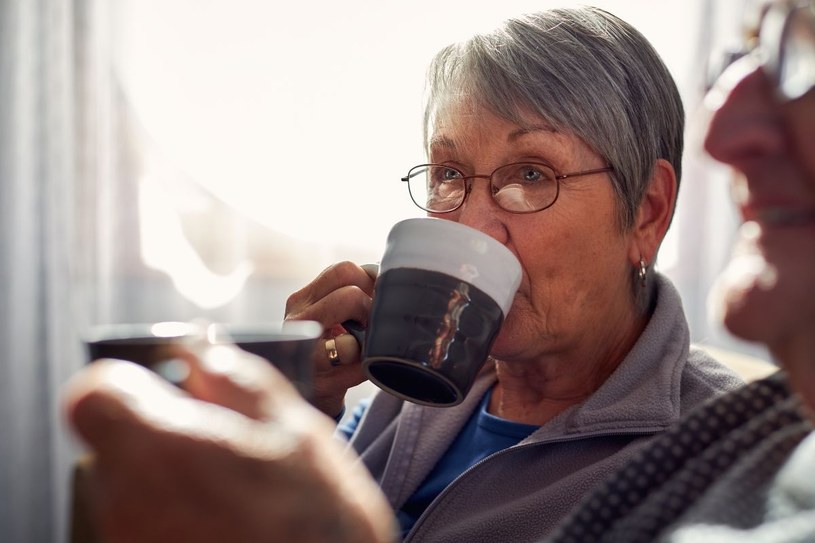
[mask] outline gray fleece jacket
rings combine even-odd
[[[657,306],[644,332],[618,368],[591,397],[557,416],[518,444],[490,456],[463,473],[434,500],[404,540],[412,542],[519,542],[541,540],[597,482],[629,459],[650,438],[665,429],[689,409],[703,401],[744,384],[736,374],[699,350],[689,348],[689,333],[678,292],[666,277],[657,275]],[[488,365],[480,374],[472,391],[460,405],[447,408],[432,408],[405,402],[383,392],[378,392],[360,422],[350,442],[397,511],[425,479],[477,407],[484,394],[496,382],[495,368]]]

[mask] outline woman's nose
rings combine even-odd
[[[774,93],[774,87],[761,69],[757,68],[733,84],[729,91],[725,89],[725,96],[722,103],[715,111],[710,122],[705,140],[705,149],[713,158],[736,167],[744,160],[752,160],[784,150],[784,139],[782,118],[779,114],[778,103]]]
[[[456,221],[481,231],[505,243],[506,233],[501,217],[508,212],[502,210],[493,198],[491,184],[488,179],[477,178],[470,180],[470,190],[465,201],[457,213]]]
[[[480,177],[472,177],[467,180],[468,186],[468,190],[466,198],[461,207],[461,214],[476,215],[490,214],[493,210],[498,209],[497,204],[493,198],[491,182],[489,178],[478,176]]]

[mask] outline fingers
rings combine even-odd
[[[187,451],[189,447],[210,450],[239,448],[248,453],[256,453],[271,457],[288,454],[299,438],[292,430],[308,422],[309,427],[332,426],[307,404],[276,370],[267,363],[258,365],[253,355],[230,357],[229,349],[214,349],[205,356],[222,358],[217,364],[205,362],[192,365],[196,393],[218,400],[218,404],[198,400],[170,385],[145,368],[128,362],[113,360],[98,361],[81,372],[66,386],[64,404],[69,423],[94,453],[98,464],[107,468],[117,464],[122,470],[129,466],[137,472],[163,457],[166,462],[188,462]]]
[[[363,382],[365,378],[360,365],[360,347],[350,334],[344,334],[340,323],[350,320],[354,320],[363,324],[368,321],[378,266],[372,265],[359,266],[351,262],[341,262],[327,268],[313,281],[289,297],[286,306],[286,320],[313,320],[321,323],[325,330],[324,337],[326,341],[318,341],[312,356],[314,379],[311,403],[326,415],[335,416],[342,410],[346,390]]]
[[[348,389],[365,381],[365,377],[360,364],[360,346],[350,334],[342,334],[335,337],[319,341],[313,355],[314,379],[314,387],[311,400],[312,404],[325,414],[331,417],[336,417],[343,407],[345,395]]]
[[[179,534],[199,542],[238,540],[230,514],[208,516],[207,512],[228,511],[237,496],[249,496],[268,505],[271,498],[291,489],[291,481],[273,477],[261,489],[258,475],[291,471],[291,459],[302,458],[297,452],[303,444],[299,432],[305,429],[321,439],[332,434],[329,423],[310,408],[304,413],[296,403],[293,409],[298,414],[277,424],[255,421],[223,407],[192,399],[142,367],[122,361],[100,361],[83,370],[67,385],[65,401],[68,418],[93,452],[86,488],[85,503],[101,532],[100,540],[145,542],[177,540]],[[262,530],[256,537],[271,541]],[[281,480],[279,490],[271,486]]]
[[[365,380],[361,367],[361,347],[351,334],[342,334],[331,338],[319,341],[313,355],[313,362],[315,370],[315,385],[319,392],[329,393],[332,389],[336,393],[343,395],[347,389],[360,383]]]
[[[266,361],[230,345],[209,345],[199,349],[198,354],[180,350],[178,354],[189,367],[189,375],[183,384],[184,392],[168,383],[153,372],[133,363],[115,360],[100,360],[86,367],[66,385],[63,400],[68,419],[82,439],[95,449],[105,449],[112,441],[121,446],[120,439],[129,440],[140,431],[150,428],[174,427],[178,430],[198,431],[196,425],[208,426],[207,420],[202,420],[201,409],[191,411],[186,406],[192,397],[227,408],[255,420],[268,421],[275,419],[278,407],[284,404],[292,408],[306,408],[307,404],[279,371]],[[183,413],[197,416],[182,417]]]
[[[300,290],[292,294],[286,302],[286,320],[301,320],[306,319],[319,321],[327,330],[344,320],[353,319],[366,323],[370,308],[375,278],[371,265],[366,265],[367,270],[350,262],[341,262],[326,269],[313,281]]]
[[[274,368],[250,356],[235,356],[227,350],[213,349],[202,354],[199,361],[189,358],[200,385],[208,385],[207,393],[229,404],[241,390],[253,390],[252,378],[282,394],[267,394],[275,423],[257,421],[220,406],[196,400],[140,366],[122,361],[99,361],[85,368],[66,386],[64,402],[69,419],[95,451],[89,499],[102,540],[145,543],[177,540],[180,533],[184,539],[203,543],[228,541],[324,541],[329,533],[332,541],[391,541],[395,532],[387,502],[362,466],[333,439],[333,424],[305,404]]]
[[[272,420],[276,414],[269,408],[284,401],[295,403],[300,401],[300,397],[293,386],[274,366],[264,359],[246,352],[232,345],[205,345],[195,350],[195,356],[189,357],[190,373],[184,384],[185,390],[195,398],[225,407],[257,420]]]
[[[304,308],[298,313],[286,313],[286,320],[314,320],[320,322],[325,330],[336,329],[336,325],[347,320],[355,320],[366,324],[372,303],[372,299],[354,286],[345,286],[335,290]]]
[[[318,365],[325,365],[326,361],[330,367],[336,367],[346,365],[351,365],[359,362],[361,353],[361,347],[355,338],[350,334],[341,334],[325,341],[324,345],[325,355],[325,362],[317,361]]]
[[[166,423],[161,419],[172,414],[186,395],[149,370],[136,364],[119,360],[103,360],[95,362],[73,377],[64,390],[64,406],[69,421],[83,439],[96,449],[103,450],[111,443],[118,442],[122,436],[129,436],[140,427],[149,426],[160,427]]]

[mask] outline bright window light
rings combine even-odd
[[[469,0],[391,2],[360,0],[277,3],[266,0],[119,0],[115,35],[115,69],[140,129],[173,167],[241,215],[296,242],[328,245],[340,242],[357,248],[372,261],[381,251],[388,228],[397,220],[424,214],[413,206],[399,178],[413,165],[424,159],[421,143],[421,111],[425,70],[433,54],[446,44],[491,27],[504,17],[569,3],[513,0],[475,5]],[[143,209],[142,220],[154,223],[141,226],[153,244],[142,249],[149,266],[168,272],[185,296],[203,307],[217,306],[234,297],[252,269],[250,262],[239,262],[223,273],[209,276],[189,250],[183,262],[165,263],[162,259],[182,252],[154,245],[174,242],[164,231],[180,232],[156,196],[156,187],[147,179],[142,190]],[[686,5],[649,0],[594,1],[642,29],[677,74],[683,72],[689,55],[678,20],[694,17]]]

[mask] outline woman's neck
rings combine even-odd
[[[644,318],[633,324],[628,333],[613,340],[596,342],[602,352],[588,350],[548,356],[538,360],[524,360],[518,361],[494,360],[498,379],[488,409],[491,414],[507,420],[541,426],[570,407],[583,402],[597,390],[620,365],[639,337],[648,321]]]
[[[619,364],[621,360],[613,364],[592,367],[590,371],[575,371],[575,367],[567,368],[554,368],[550,366],[511,364],[496,360],[496,370],[498,374],[498,381],[494,387],[488,410],[491,414],[507,420],[541,426],[571,406],[581,403],[597,390]]]

